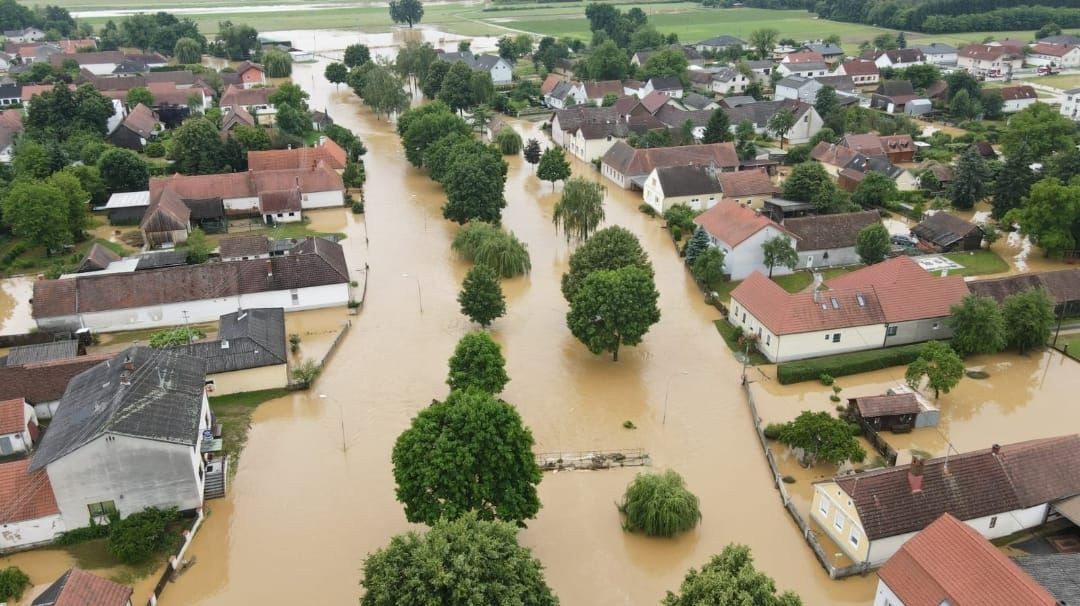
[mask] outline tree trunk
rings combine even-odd
[[[773,270],[774,266],[770,265],[769,268],[769,273],[768,277],[771,279],[773,272]]]
[[[613,352],[613,361],[617,362],[618,360],[618,354],[619,348],[617,345]]]

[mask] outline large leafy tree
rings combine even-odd
[[[949,193],[953,206],[958,209],[970,209],[988,193],[990,172],[985,160],[981,157],[973,147],[969,147],[959,158],[953,171],[953,179],[949,188]]]
[[[388,119],[395,113],[401,112],[409,107],[409,96],[403,89],[403,83],[400,78],[387,67],[377,64],[366,76],[363,89],[363,98],[376,114],[386,114]]]
[[[832,179],[819,162],[809,161],[795,165],[783,184],[782,196],[786,199],[802,202],[811,202],[818,193],[824,188],[832,188],[833,184]]]
[[[142,191],[148,187],[149,171],[147,164],[143,159],[130,150],[119,148],[110,148],[100,156],[97,166],[106,189],[110,192],[121,192]]]
[[[474,510],[480,519],[520,523],[535,516],[540,507],[536,486],[542,478],[532,452],[533,437],[514,407],[481,390],[452,391],[444,402],[435,401],[413,418],[410,426],[397,439],[392,455],[397,498],[405,505],[406,518],[411,522],[433,525],[441,518],[456,519]]]
[[[1041,161],[1055,152],[1059,152],[1075,147],[1073,137],[1077,127],[1073,122],[1048,105],[1040,102],[1036,103],[1012,115],[1001,139],[1002,149],[1006,157],[1013,155],[1020,147],[1027,146],[1030,150],[1031,156],[1037,161]]]
[[[114,114],[113,103],[87,83],[73,91],[65,84],[56,84],[53,89],[44,91],[35,95],[28,109],[24,122],[29,135],[40,140],[52,139],[63,141],[75,133],[88,132],[106,135],[107,120]]]
[[[309,99],[309,94],[296,84],[292,82],[284,82],[276,90],[268,96],[268,102],[277,107],[287,105],[303,111],[308,110],[307,100]]]
[[[20,180],[13,183],[8,189],[1,200],[4,224],[17,236],[36,246],[41,246],[53,251],[73,239],[67,225],[69,203],[63,192],[53,184]]]
[[[996,353],[1006,346],[1006,328],[1003,315],[997,303],[993,298],[972,294],[965,296],[960,303],[951,307],[947,323],[952,332],[950,346],[961,356]]]
[[[702,139],[702,143],[708,144],[729,141],[733,140],[733,134],[731,133],[729,117],[723,108],[717,108],[713,112],[706,126]]]
[[[566,182],[559,202],[554,206],[553,221],[557,229],[561,228],[568,241],[573,237],[581,241],[587,240],[590,234],[596,230],[604,218],[603,200],[606,188],[598,182],[581,177],[573,177]]]
[[[824,86],[816,92],[814,107],[817,112],[823,119],[827,116],[831,116],[835,112],[839,111],[840,107],[838,97],[834,88],[830,86]]]
[[[889,202],[895,200],[899,194],[896,182],[886,174],[870,170],[859,184],[852,196],[852,202],[866,209],[885,206]]]
[[[634,266],[644,269],[651,275],[652,267],[637,238],[628,230],[620,226],[612,226],[598,231],[588,240],[574,251],[569,260],[569,271],[562,276],[561,287],[564,296],[569,303],[588,275],[596,270],[612,270],[627,266]]]
[[[683,252],[685,263],[692,267],[698,257],[703,253],[710,248],[711,240],[709,235],[703,226],[699,225],[694,230],[692,235]]]
[[[585,61],[585,68],[590,78],[598,80],[606,80],[625,79],[630,72],[630,65],[627,55],[613,40],[608,40],[592,49],[588,57]]]
[[[834,465],[838,465],[846,461],[862,462],[865,458],[865,452],[855,437],[852,425],[825,412],[803,411],[793,420],[781,426],[777,438],[782,443],[792,448],[801,451],[800,458],[804,465],[809,466],[821,461]]]
[[[767,124],[767,129],[779,138],[781,149],[783,149],[785,136],[795,125],[796,119],[793,111],[788,108],[783,108],[774,114],[769,120]]]
[[[855,250],[863,263],[869,265],[881,262],[885,259],[891,249],[890,235],[884,225],[880,223],[875,223],[864,228],[857,234],[855,246]]]
[[[419,83],[424,81],[432,64],[437,60],[438,54],[430,43],[422,43],[415,41],[408,41],[405,47],[400,49],[395,59],[394,65],[397,73],[408,80],[411,88],[416,89]]]
[[[489,326],[491,322],[505,314],[506,306],[498,275],[494,270],[484,265],[476,265],[468,271],[457,299],[463,313],[473,321],[485,327]]]
[[[145,87],[133,87],[128,91],[126,100],[129,107],[133,108],[139,104],[141,104],[149,108],[153,105],[154,98],[151,92]]]
[[[84,236],[84,230],[89,226],[89,210],[90,194],[82,187],[82,182],[76,174],[65,170],[55,173],[48,178],[46,182],[64,194],[66,214],[64,222],[73,240],[81,240]]]
[[[292,72],[292,57],[288,54],[279,50],[270,50],[263,54],[262,60],[268,77],[277,78],[282,78],[289,77]]]
[[[1075,249],[1080,241],[1080,185],[1065,185],[1057,179],[1052,177],[1043,179],[1035,183],[1020,208],[1014,209],[1006,214],[1005,221],[1019,225],[1021,233],[1027,236],[1049,256],[1059,257],[1064,251]]]
[[[200,64],[204,45],[195,39],[187,37],[181,37],[176,42],[173,49],[173,53],[176,59],[178,64]]]
[[[371,56],[369,48],[363,44],[353,44],[346,46],[343,57],[343,62],[347,68],[352,68],[357,67],[371,61]]]
[[[492,394],[500,393],[509,381],[505,368],[505,361],[499,345],[485,332],[469,332],[459,341],[449,362],[449,374],[446,382],[452,390],[463,390],[475,389]]]
[[[612,270],[597,270],[588,274],[573,297],[567,315],[567,323],[572,333],[593,353],[611,352],[613,361],[617,361],[621,345],[638,345],[652,325],[660,320],[660,311],[657,306],[658,294],[655,287],[651,270],[635,266],[626,266]]]
[[[472,87],[472,80],[473,72],[465,62],[460,61],[450,65],[449,69],[442,81],[438,98],[452,109],[459,112],[475,105]]]
[[[206,118],[196,117],[187,120],[173,132],[172,144],[170,156],[178,172],[191,175],[216,173],[221,171],[224,165],[222,140],[215,125]]]
[[[1022,355],[1030,348],[1043,346],[1049,338],[1054,322],[1054,302],[1043,289],[1032,289],[1005,297],[1002,306],[1002,313],[1006,331],[1006,341],[1009,347],[1018,349]]]
[[[659,473],[639,473],[628,487],[618,510],[625,516],[624,528],[631,532],[643,532],[649,536],[671,537],[691,529],[697,525],[701,518],[698,498],[688,490],[682,477],[672,469]]]
[[[934,390],[935,398],[942,392],[947,393],[958,384],[963,377],[965,368],[962,359],[948,344],[937,341],[930,341],[923,348],[918,358],[910,364],[905,374],[906,381],[913,389],[917,389],[925,378],[930,388]]]
[[[569,163],[566,158],[564,150],[560,147],[556,146],[551,146],[542,153],[537,169],[537,176],[542,180],[546,180],[552,183],[553,191],[555,181],[565,180],[571,176],[571,169]]]
[[[751,32],[747,41],[755,51],[759,57],[764,58],[771,56],[772,51],[778,41],[780,33],[778,30],[771,28],[761,28]]]
[[[490,146],[483,146],[489,149],[491,153],[474,154],[461,151],[452,151],[453,157],[442,183],[447,195],[447,201],[443,208],[443,217],[462,224],[475,220],[496,223],[500,223],[502,210],[506,205],[504,193],[507,165],[497,150]]]
[[[696,279],[703,284],[710,287],[724,279],[724,262],[725,256],[722,250],[718,247],[710,247],[698,255],[691,266],[691,272]]]
[[[640,75],[643,80],[665,77],[677,77],[685,84],[687,80],[687,73],[688,61],[683,51],[675,48],[666,48],[649,56],[641,70]]]
[[[523,156],[526,162],[533,166],[537,165],[542,156],[542,151],[539,143],[536,139],[530,138],[526,143],[523,149]]]
[[[16,176],[37,179],[42,179],[50,175],[62,165],[63,160],[59,153],[54,153],[55,145],[48,147],[31,139],[24,139],[17,144],[12,164]]]
[[[395,23],[406,23],[411,29],[414,24],[420,22],[424,14],[424,8],[421,0],[391,0],[389,6],[389,10],[391,18]]]
[[[765,241],[762,245],[763,257],[763,262],[769,269],[769,276],[771,279],[773,271],[776,266],[784,266],[793,270],[798,263],[798,256],[790,239],[783,236],[775,236]]]
[[[365,590],[360,606],[380,606],[414,604],[429,606],[457,606],[465,604],[511,604],[519,606],[557,606],[559,602],[543,578],[541,563],[525,548],[518,545],[515,527],[510,523],[482,521],[471,513],[454,520],[438,520],[424,535],[412,531],[392,538],[389,545],[369,555],[364,562],[361,584]]]
[[[949,102],[949,117],[958,122],[977,118],[983,111],[983,107],[980,98],[971,96],[966,90],[960,90],[953,96]]]
[[[442,83],[450,68],[450,64],[442,60],[435,60],[429,67],[426,74],[420,81],[421,91],[426,98],[435,100],[441,91]]]
[[[1015,150],[1014,154],[1008,157],[994,182],[993,191],[992,216],[996,219],[1002,219],[1011,210],[1020,206],[1022,201],[1029,193],[1037,178],[1030,166],[1034,161],[1027,145],[1021,145]]]
[[[256,29],[246,24],[234,24],[230,21],[223,21],[218,24],[218,45],[224,55],[231,60],[238,61],[251,58],[255,50],[259,48],[258,33]]]
[[[420,107],[406,111],[398,119],[397,126],[405,151],[406,159],[416,167],[423,166],[425,151],[431,145],[446,136],[455,133],[466,135],[471,134],[471,128],[463,119],[456,115],[442,102],[432,102]]]
[[[742,605],[749,606],[801,606],[801,599],[794,592],[785,592],[777,596],[774,580],[754,568],[750,548],[744,545],[728,544],[719,555],[714,555],[701,570],[690,569],[676,594],[669,591],[663,601],[663,606]]]

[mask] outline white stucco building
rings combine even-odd
[[[1075,121],[1080,121],[1080,88],[1074,88],[1064,92],[1063,101],[1059,110],[1062,115]]]
[[[796,239],[781,226],[762,214],[748,207],[731,200],[723,200],[694,219],[695,224],[702,226],[709,235],[711,245],[719,248],[725,253],[724,268],[733,280],[741,280],[757,272],[769,273],[770,269],[765,265],[763,247],[766,242],[775,238],[785,239],[794,248]],[[791,273],[791,269],[784,266],[777,266],[771,269],[774,275],[782,275]]]
[[[60,534],[67,529],[61,515],[48,477],[44,470],[29,471],[31,459],[21,459],[0,464],[0,553],[8,553],[50,543]]]
[[[1080,46],[1060,44],[1051,44],[1037,43],[1029,47],[1029,51],[1025,58],[1026,64],[1034,66],[1047,66],[1061,68],[1074,68],[1080,66]]]

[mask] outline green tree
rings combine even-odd
[[[1020,207],[1023,199],[1029,195],[1032,186],[1036,180],[1036,176],[1030,167],[1034,160],[1026,145],[1020,145],[1013,154],[1007,158],[1001,170],[994,181],[993,190],[992,217],[999,220],[1003,218],[1010,210]]]
[[[197,227],[188,234],[186,245],[187,257],[188,264],[202,264],[209,260],[210,253],[213,247],[208,243],[205,233],[202,229]]]
[[[619,80],[624,79],[628,76],[630,69],[630,64],[626,54],[614,41],[608,40],[593,49],[585,60],[585,68],[590,78],[598,80]]]
[[[1033,158],[1037,161],[1041,161],[1055,152],[1060,152],[1074,147],[1073,135],[1077,129],[1073,122],[1045,103],[1038,102],[1012,115],[1001,139],[1003,153],[1008,157],[1016,153],[1020,147],[1027,146]]]
[[[688,60],[681,48],[667,48],[651,54],[640,70],[641,80],[648,80],[653,78],[678,77],[685,85],[687,81]]]
[[[1035,39],[1037,40],[1052,36],[1060,35],[1063,32],[1060,26],[1053,22],[1048,22],[1041,27],[1035,34]]]
[[[370,49],[365,44],[353,44],[346,46],[343,57],[343,62],[347,68],[352,68],[357,67],[369,62],[371,59]]]
[[[708,287],[712,287],[724,279],[724,252],[718,247],[709,247],[696,257],[691,267],[691,273],[697,280]]]
[[[505,314],[506,306],[498,276],[495,271],[485,265],[475,265],[467,274],[463,282],[461,291],[458,296],[458,302],[464,315],[484,327],[490,326],[491,322]]]
[[[38,142],[28,139],[23,139],[16,147],[13,162],[14,175],[36,179],[42,179],[48,177],[56,168],[53,155],[48,148]]]
[[[493,225],[479,221],[471,221],[461,228],[455,236],[451,246],[452,250],[465,260],[489,267],[502,277],[509,278],[528,273],[532,267],[526,245],[519,240],[511,233],[507,233]]]
[[[522,141],[521,137],[514,128],[508,125],[501,128],[495,137],[495,144],[503,155],[515,155],[522,151]]]
[[[903,78],[911,82],[912,86],[917,90],[925,90],[941,79],[941,72],[937,65],[930,64],[917,64],[909,67],[903,70]]]
[[[406,23],[410,29],[416,23],[420,22],[424,14],[424,8],[421,0],[391,0],[389,7],[390,16],[394,23]]]
[[[100,157],[97,164],[100,174],[106,188],[110,192],[126,192],[146,190],[148,186],[149,170],[145,161],[132,151],[120,148],[111,148],[104,152]]]
[[[557,229],[562,229],[568,241],[573,237],[581,241],[587,240],[590,234],[595,231],[604,219],[603,201],[606,188],[598,182],[581,177],[573,177],[566,182],[560,199],[554,207],[553,222]]]
[[[224,167],[222,141],[217,128],[207,119],[203,117],[189,118],[172,133],[172,145],[169,156],[174,162],[175,169],[180,173],[190,175],[218,173]],[[102,165],[103,179],[109,180]],[[279,110],[278,119],[280,119],[284,107]]]
[[[714,555],[701,570],[690,569],[682,583],[678,595],[669,591],[663,601],[663,606],[735,605],[756,606],[801,606],[801,599],[791,591],[777,596],[774,580],[754,568],[750,548],[744,545],[728,544],[719,555]]]
[[[475,108],[474,113],[479,110],[478,106],[490,104],[495,96],[494,84],[489,72],[483,71],[475,71],[471,73],[470,84],[471,102],[470,106]]]
[[[1028,349],[1045,345],[1050,336],[1054,321],[1054,302],[1043,289],[1031,289],[1005,297],[1002,306],[1002,315],[1006,330],[1006,342],[1009,347],[1018,349],[1021,354],[1026,353]]]
[[[525,145],[523,152],[523,156],[526,162],[533,166],[535,166],[540,160],[542,156],[542,151],[539,143],[536,139],[530,138]]]
[[[756,154],[756,147],[754,143],[756,136],[755,128],[753,122],[748,119],[744,119],[736,126],[735,137],[737,154],[740,160],[750,160],[754,158]]]
[[[35,95],[27,110],[24,123],[28,135],[43,141],[49,139],[64,141],[73,134],[90,132],[105,136],[107,127],[107,122],[114,112],[112,102],[88,84],[81,85],[74,92],[65,84],[57,84],[53,89],[44,91]]]
[[[203,45],[193,38],[185,37],[181,37],[176,42],[173,49],[173,54],[179,64],[200,64],[202,59]]]
[[[972,97],[967,90],[959,90],[952,98],[949,102],[949,115],[951,119],[958,122],[977,118],[981,114],[983,110],[981,102],[978,97]]]
[[[852,197],[852,202],[865,209],[885,206],[897,198],[899,194],[896,182],[886,174],[875,171],[869,171],[858,185]]]
[[[398,438],[393,449],[392,458],[397,498],[404,504],[407,521],[432,525],[440,519],[456,519],[474,510],[480,519],[520,523],[535,516],[540,506],[535,486],[541,481],[541,472],[534,459],[532,435],[513,406],[496,399],[487,392],[474,390],[452,390],[444,402],[435,401],[416,415],[409,426]]]
[[[998,91],[990,91],[982,96],[982,102],[985,119],[1003,119],[1004,98]]]
[[[62,172],[73,175],[78,180],[82,188],[90,197],[92,207],[103,205],[108,201],[109,193],[100,175],[100,172],[95,165],[87,165],[74,165],[66,167]]]
[[[710,236],[701,225],[698,225],[693,234],[684,251],[685,263],[691,266],[695,263],[697,257],[710,248]]]
[[[792,110],[788,108],[784,108],[772,115],[767,124],[767,129],[779,138],[781,149],[783,149],[785,136],[794,126],[796,122],[795,116]]]
[[[883,261],[891,250],[891,242],[889,233],[883,224],[875,223],[862,229],[857,235],[855,250],[863,264],[870,265]]]
[[[782,195],[786,199],[802,202],[811,202],[822,189],[830,189],[833,185],[832,179],[819,162],[809,161],[795,165],[783,184]]]
[[[492,394],[500,393],[510,380],[505,370],[505,360],[498,345],[487,332],[476,331],[468,333],[462,337],[456,346],[453,356],[449,359],[449,374],[446,382],[452,391],[457,390],[464,391],[473,389]]]
[[[952,332],[950,344],[954,351],[961,357],[976,354],[991,354],[1002,350],[1006,344],[1006,328],[1003,315],[997,303],[993,298],[971,294],[964,297],[960,304],[953,305],[950,309],[950,316],[947,323]]]
[[[368,72],[364,85],[362,97],[377,115],[385,112],[389,120],[391,115],[408,109],[409,103],[409,96],[403,89],[403,81],[388,68],[382,65],[377,65]]]
[[[73,240],[78,241],[83,239],[85,230],[89,224],[89,210],[90,194],[83,188],[81,180],[72,172],[66,170],[52,174],[45,182],[54,187],[64,195],[66,211],[65,224]]]
[[[230,21],[224,21],[218,23],[218,39],[222,52],[228,59],[236,61],[251,59],[254,52],[259,47],[258,34],[257,30],[249,25],[241,24],[234,24]]]
[[[542,180],[546,180],[552,183],[552,188],[554,192],[554,181],[565,180],[571,176],[571,169],[564,152],[562,148],[557,146],[551,146],[542,153],[537,169],[537,176]]]
[[[170,526],[179,519],[176,509],[162,509],[151,507],[110,523],[107,548],[108,554],[122,563],[130,565],[141,564],[150,560],[153,556],[170,548],[176,537]]]
[[[438,56],[433,46],[429,43],[422,43],[415,41],[408,41],[404,48],[400,48],[394,62],[395,70],[404,78],[408,79],[411,90],[416,88],[425,79],[432,64],[436,61]]]
[[[475,514],[466,514],[457,519],[434,521],[430,530],[422,535],[412,531],[392,538],[389,545],[369,555],[364,562],[361,584],[365,590],[360,606],[383,606],[393,604],[424,604],[428,606],[457,606],[461,604],[512,604],[522,606],[557,606],[559,602],[543,578],[541,563],[533,557],[528,549],[518,545],[515,527],[510,523],[481,521]]]
[[[780,34],[778,30],[771,28],[761,28],[751,32],[747,41],[754,50],[759,58],[766,58],[770,57],[773,49],[775,47]]]
[[[906,383],[914,389],[918,389],[925,377],[928,382],[928,386],[934,390],[935,400],[941,392],[947,393],[960,382],[965,370],[962,359],[948,344],[936,341],[930,341],[923,348],[918,358],[910,364],[905,374]]]
[[[274,119],[277,127],[282,132],[299,137],[303,136],[307,131],[311,129],[311,121],[310,114],[291,105],[284,105],[278,108]]]
[[[659,473],[639,473],[627,488],[622,501],[617,507],[624,518],[624,529],[630,532],[643,532],[648,536],[671,537],[692,529],[699,523],[701,516],[698,498],[688,490],[682,477],[672,469]]]
[[[455,133],[466,135],[471,134],[471,128],[463,119],[452,113],[448,107],[441,102],[434,102],[406,111],[398,119],[398,131],[401,136],[406,158],[412,164],[417,167],[423,166],[424,153],[428,147],[445,136]]]
[[[660,320],[660,312],[657,306],[658,295],[653,280],[651,268],[647,270],[637,266],[626,266],[613,270],[597,270],[588,274],[571,300],[570,310],[567,314],[567,322],[572,334],[594,354],[610,351],[614,361],[618,361],[618,352],[622,345],[638,345],[651,326]]]
[[[435,99],[441,91],[442,83],[450,68],[450,64],[447,61],[437,60],[430,65],[426,74],[421,81],[421,90],[424,96],[430,99]]]
[[[706,126],[701,143],[709,144],[730,141],[734,138],[731,132],[729,119],[726,111],[722,108],[717,108],[713,112]]]
[[[830,86],[824,86],[816,92],[814,107],[818,114],[823,118],[839,111],[840,107],[837,94],[834,88]]]
[[[156,332],[150,335],[149,342],[149,347],[157,349],[163,349],[190,344],[205,337],[205,335],[201,330],[191,327],[179,327]]]
[[[615,93],[606,93],[602,100],[601,107],[609,107],[613,106],[618,102],[619,96]]]
[[[457,152],[449,164],[450,168],[442,183],[447,195],[447,201],[443,208],[443,216],[460,224],[475,220],[497,223],[501,220],[501,213],[506,204],[504,193],[507,165],[497,150],[488,146],[483,146],[494,153],[476,154]]]
[[[947,100],[951,102],[960,91],[966,91],[969,97],[977,99],[981,96],[981,84],[975,76],[966,70],[955,70],[947,75],[945,79],[947,86]]]
[[[987,194],[990,175],[988,167],[986,163],[973,147],[969,147],[959,158],[953,171],[953,179],[949,187],[949,194],[954,208],[963,210],[971,208]]]
[[[133,87],[128,91],[126,100],[129,107],[133,108],[139,104],[146,106],[148,108],[153,106],[154,99],[152,93],[145,87]]]
[[[45,247],[47,251],[59,249],[61,245],[71,241],[71,234],[67,226],[69,207],[64,193],[51,184],[20,180],[13,183],[4,194],[0,206],[4,223],[14,235],[23,239],[32,245]]]
[[[341,83],[347,82],[349,70],[343,63],[334,62],[327,65],[324,71],[324,77],[330,82],[334,84],[339,88]]]
[[[825,412],[803,411],[793,420],[781,426],[777,440],[790,447],[801,451],[799,458],[803,465],[809,467],[820,461],[835,465],[839,465],[846,461],[861,462],[865,459],[866,453],[859,443],[852,425]]]
[[[776,236],[767,240],[762,244],[763,258],[763,262],[769,269],[769,277],[772,277],[773,269],[777,266],[784,266],[793,270],[798,262],[798,256],[790,239],[783,236]]]
[[[460,112],[474,105],[474,97],[472,91],[472,78],[473,72],[465,62],[460,61],[452,64],[443,79],[438,98],[453,110]]]
[[[307,101],[309,98],[309,94],[296,84],[291,82],[284,82],[277,89],[267,97],[269,103],[279,108],[286,105],[290,106],[298,110],[307,111],[308,107]]]
[[[254,151],[262,151],[271,149],[271,141],[268,133],[264,128],[257,126],[238,125],[232,130],[231,137],[238,143],[246,161],[247,152]]]
[[[1021,207],[1008,212],[1005,218],[1006,223],[1019,224],[1020,232],[1041,248],[1047,256],[1060,257],[1064,251],[1075,249],[1080,241],[1080,185],[1063,185],[1058,179],[1050,177],[1040,180],[1033,185],[1028,196],[1022,203]]]
[[[9,566],[0,571],[0,600],[7,602],[20,600],[24,592],[31,584],[29,577],[19,568],[15,566]]]
[[[576,249],[569,259],[569,271],[562,276],[561,287],[565,299],[570,302],[588,275],[596,270],[612,270],[628,266],[640,267],[652,275],[652,267],[637,238],[628,230],[620,226],[611,226],[598,231],[588,240]]]

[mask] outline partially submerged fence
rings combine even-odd
[[[189,561],[184,561],[184,556],[205,518],[202,508],[198,508],[190,528],[183,530],[183,541],[176,553],[170,556],[167,564],[147,603],[148,606],[156,606],[158,599],[169,582],[173,581],[176,574],[194,563],[194,557]]]
[[[642,448],[624,450],[565,452],[553,452],[536,454],[536,463],[544,471],[581,470],[593,470],[626,467],[635,467],[651,465],[651,458]]]

